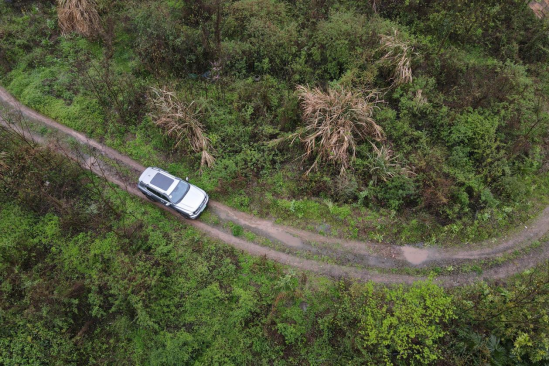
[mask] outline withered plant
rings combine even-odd
[[[385,53],[379,61],[381,63],[387,63],[393,69],[392,78],[392,86],[397,86],[403,84],[412,82],[411,58],[412,58],[413,47],[407,43],[399,39],[399,33],[395,29],[393,35],[381,35],[380,38],[381,50]]]
[[[302,118],[306,125],[292,136],[293,142],[297,137],[305,146],[304,160],[316,155],[314,162],[308,170],[306,175],[322,161],[338,165],[342,174],[349,168],[351,161],[355,160],[357,142],[361,140],[381,141],[385,138],[383,130],[374,120],[372,116],[377,104],[381,102],[378,92],[372,91],[366,94],[356,91],[346,90],[340,87],[328,89],[326,93],[317,88],[312,89],[304,86],[297,87],[302,113]]]
[[[58,0],[57,12],[58,14],[58,22],[63,34],[67,34],[74,31],[86,37],[96,37],[100,31],[100,20],[97,9],[97,4],[95,0]]]
[[[370,172],[371,178],[375,186],[380,181],[386,182],[390,179],[397,175],[414,176],[414,172],[408,167],[402,165],[399,161],[399,157],[395,155],[388,145],[383,145],[379,147],[371,143],[373,150],[370,156]]]
[[[175,147],[184,147],[187,143],[194,152],[201,152],[201,168],[205,166],[211,167],[215,163],[215,158],[208,152],[212,150],[210,139],[206,136],[204,125],[198,120],[202,114],[202,107],[195,103],[195,101],[188,104],[178,99],[174,92],[170,91],[165,88],[153,88],[151,90],[150,104],[153,110],[150,114],[155,124],[164,130],[165,134],[171,137],[175,140]]]

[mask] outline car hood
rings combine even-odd
[[[197,210],[206,197],[206,193],[202,190],[195,186],[190,184],[189,190],[180,202],[178,202],[175,206],[188,212],[192,213]]]

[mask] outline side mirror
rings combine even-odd
[[[187,176],[185,179],[188,183],[189,179]]]

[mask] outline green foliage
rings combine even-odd
[[[165,166],[181,177],[189,176],[205,190],[244,210],[254,210],[298,226],[327,224],[333,233],[409,242],[439,238],[487,238],[512,222],[526,219],[535,202],[548,202],[548,78],[547,19],[537,20],[523,1],[410,1],[400,2],[243,0],[239,1],[137,1],[99,4],[106,33],[94,43],[78,36],[60,36],[54,2],[0,1],[0,80],[21,102],[70,127],[90,135],[148,165]],[[0,364],[346,364],[548,364],[548,269],[536,269],[504,283],[476,285],[450,293],[430,283],[388,288],[369,285],[334,285],[332,281],[295,274],[263,258],[253,258],[211,240],[124,193],[94,188],[89,175],[44,150],[21,147],[0,135],[0,151],[9,169],[3,173],[0,193]],[[296,83],[324,88],[339,85],[358,90],[383,89],[386,103],[373,116],[385,131],[393,156],[375,156],[370,145],[357,146],[357,158],[346,175],[339,177],[327,166],[305,178],[296,159],[304,153],[295,145],[278,149],[268,142],[295,131],[299,121],[298,99],[294,92]],[[214,167],[193,178],[201,157],[178,155],[146,116],[143,91],[150,85],[169,85],[188,100],[202,100],[207,107],[204,122],[218,159]],[[413,81],[390,90],[392,69],[382,61],[381,35],[392,35],[394,28],[414,48],[411,61]],[[234,223],[228,228],[234,236],[253,236]],[[469,270],[484,271],[477,264]]]
[[[141,164],[160,166],[205,188],[216,200],[303,228],[330,225],[332,234],[406,242],[413,237],[419,241],[446,242],[472,241],[492,237],[526,219],[548,201],[548,77],[547,20],[538,20],[522,0],[476,2],[415,0],[394,2],[245,0],[241,1],[162,1],[98,2],[105,33],[93,42],[76,35],[61,36],[54,1],[0,1],[0,82],[25,104],[138,160]],[[358,146],[356,159],[345,176],[339,177],[331,167],[320,167],[319,171],[304,178],[299,144],[277,147],[269,142],[294,133],[299,125],[298,97],[294,92],[297,83],[323,89],[340,86],[359,91],[380,89],[386,102],[372,116],[385,131],[390,154],[375,154],[370,144]],[[168,86],[187,101],[198,100],[206,106],[203,120],[218,160],[215,166],[198,174],[200,155],[173,151],[169,140],[161,135],[147,117],[144,90],[151,86]],[[61,209],[55,212],[63,229],[96,231],[105,208],[87,203],[80,207],[70,200],[74,192],[60,190]],[[412,82],[390,88],[394,70],[384,58],[383,36],[395,34],[410,47]],[[169,246],[158,232],[148,239],[134,239],[126,245],[131,253]],[[43,215],[54,204],[39,200],[43,192],[38,190],[33,194],[19,197],[17,203]],[[29,190],[43,180],[32,175],[21,180]],[[55,168],[48,180],[57,173],[63,169]]]
[[[230,222],[229,224],[231,231],[232,235],[238,237],[242,235],[244,231],[242,226],[235,224]]]
[[[382,12],[391,17],[398,17],[401,22],[421,33],[427,34],[433,38],[439,49],[448,43],[459,46],[484,45],[484,48],[492,54],[502,59],[510,59],[515,61],[534,62],[540,61],[544,63],[548,60],[548,52],[534,45],[542,38],[546,38],[548,33],[548,25],[544,18],[538,19],[525,1],[517,0],[498,1],[493,0],[476,3],[461,1],[444,0],[436,2],[416,1],[409,1],[398,3],[393,3],[383,8]]]
[[[478,285],[450,293],[428,281],[408,286],[387,287],[370,284],[336,283],[327,279],[294,272],[263,258],[253,258],[220,243],[209,240],[193,229],[165,215],[163,211],[121,191],[112,189],[92,190],[88,180],[77,180],[82,175],[77,167],[64,166],[65,175],[55,171],[49,176],[50,167],[12,158],[29,153],[11,140],[3,139],[0,147],[11,170],[12,190],[0,186],[0,315],[4,327],[0,329],[0,362],[4,364],[235,364],[440,364],[451,361],[459,364],[545,362],[548,356],[547,268],[531,270],[509,284],[491,288],[486,285]],[[96,214],[94,228],[86,227],[71,219],[71,212],[47,206],[38,212],[14,197],[14,186],[28,194],[25,183],[29,178],[46,177],[57,187],[58,200],[65,200],[63,187],[89,194],[74,195],[72,205]],[[344,220],[352,215],[347,207],[305,200],[280,202],[294,214],[328,211]],[[105,205],[118,209],[117,216],[96,213]],[[242,235],[242,227],[232,224],[233,234]],[[52,152],[41,153],[60,166]]]
[[[402,175],[398,175],[387,181],[387,182],[376,188],[371,187],[370,190],[374,192],[374,196],[379,200],[382,205],[396,211],[402,209],[405,205],[409,205],[415,201],[416,199],[415,195],[417,191],[414,184],[414,181]]]
[[[288,16],[286,4],[272,0],[243,0],[230,3],[228,7],[228,14],[221,32],[232,41],[222,42],[222,57],[225,61],[228,69],[237,75],[253,72],[257,74],[273,74],[284,75],[290,63],[297,51],[297,24]]]
[[[438,346],[438,341],[447,334],[443,328],[455,317],[452,297],[446,295],[442,289],[428,282],[418,283],[406,290],[402,286],[386,289],[382,292],[378,290],[371,284],[352,287],[349,292],[342,297],[337,323],[343,327],[351,327],[358,333],[358,337],[353,343],[361,351],[363,358],[362,363],[371,364],[414,364],[424,365],[433,363],[441,358],[441,350]]]
[[[525,204],[537,190],[523,184],[540,180],[546,168],[548,135],[546,45],[547,23],[535,18],[523,1],[473,3],[448,1],[436,2],[416,1],[368,4],[355,1],[312,3],[300,1],[291,4],[278,0],[246,0],[230,2],[147,1],[99,6],[106,32],[95,43],[78,36],[60,36],[54,7],[49,3],[1,4],[0,66],[2,82],[24,103],[69,126],[97,138],[147,164],[173,167],[176,174],[187,175],[199,169],[200,154],[185,156],[171,150],[170,141],[154,130],[147,117],[144,90],[149,85],[169,85],[187,100],[202,100],[207,108],[203,120],[217,157],[217,164],[197,177],[197,182],[222,197],[242,188],[248,195],[256,180],[282,170],[292,179],[284,183],[286,199],[327,198],[339,204],[356,202],[401,213],[412,210],[433,215],[432,222],[474,220],[476,212]],[[387,134],[388,154],[374,154],[370,145],[358,146],[356,159],[345,178],[337,178],[331,167],[321,167],[319,173],[302,179],[296,159],[304,153],[297,144],[279,149],[269,142],[295,132],[299,121],[298,99],[294,91],[296,83],[322,87],[341,85],[352,90],[383,90],[386,103],[373,116]],[[410,47],[412,82],[386,89],[392,85],[393,71],[385,58],[384,36],[395,34]],[[300,212],[298,219],[307,218],[309,213]]]
[[[462,364],[498,364],[502,365],[531,363],[536,364],[548,364],[548,265],[524,271],[515,277],[506,286],[481,283],[464,289],[458,290],[456,295],[458,320],[468,320],[455,325],[456,344],[449,345],[449,353],[455,354],[455,363]]]
[[[184,73],[203,73],[208,64],[208,49],[201,40],[200,30],[189,26],[171,14],[175,14],[161,2],[154,5],[131,8],[131,24],[133,39],[133,47],[142,67],[150,73],[160,76],[180,75]]]
[[[318,80],[331,80],[338,79],[353,64],[354,58],[360,48],[367,40],[368,35],[366,25],[367,21],[365,16],[351,11],[336,11],[330,13],[328,19],[319,22],[313,39],[310,45],[311,53]]]

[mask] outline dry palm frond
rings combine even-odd
[[[313,169],[317,167],[319,161],[331,162],[340,166],[340,174],[344,173],[349,166],[351,161],[355,158],[357,141],[363,139],[382,141],[384,137],[384,133],[381,127],[376,124],[372,116],[377,103],[382,102],[377,92],[372,91],[365,97],[361,93],[337,88],[329,88],[327,94],[317,88],[313,89],[298,85],[297,90],[301,101],[302,117],[306,125],[302,130],[293,135],[294,139],[299,138],[305,146],[305,159],[316,153],[314,164],[307,170],[306,175]]]
[[[399,157],[394,155],[393,151],[386,145],[382,145],[379,149],[375,144],[371,143],[373,147],[373,152],[370,156],[371,165],[370,170],[371,179],[376,186],[379,180],[386,182],[398,174],[411,177],[415,175],[413,171],[407,166],[402,166],[399,161]]]
[[[150,114],[155,124],[163,129],[167,135],[175,139],[175,147],[180,147],[184,144],[189,144],[191,148],[194,152],[201,152],[201,168],[206,165],[210,167],[214,164],[215,159],[208,151],[212,149],[210,140],[205,134],[205,130],[203,125],[199,120],[201,113],[201,109],[194,101],[189,104],[187,104],[177,98],[174,92],[169,91],[165,88],[151,88],[153,97],[149,100],[153,108],[154,112]]]
[[[97,4],[95,0],[58,0],[58,5],[57,9],[59,25],[63,34],[66,34],[74,31],[86,37],[94,37],[100,32],[100,19],[97,10]]]
[[[381,35],[380,37],[381,49],[386,53],[378,62],[388,62],[394,69],[392,80],[392,86],[399,85],[412,82],[411,57],[414,48],[405,42],[399,40],[398,35],[398,31],[394,30],[394,35]]]

